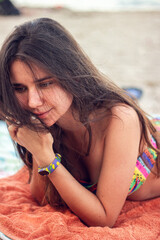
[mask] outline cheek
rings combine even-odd
[[[49,95],[49,92],[47,96],[48,102],[49,102],[58,107],[60,107],[64,109],[70,107],[72,103],[73,99],[73,96],[59,87],[57,86],[58,87],[54,88],[54,92],[53,90]]]
[[[62,98],[62,95],[61,98],[61,104],[62,108],[66,109],[70,108],[71,105],[73,100],[73,96],[67,93],[64,93]]]
[[[23,107],[27,106],[27,97],[24,95],[15,94],[15,95],[17,99],[17,100],[22,107]]]

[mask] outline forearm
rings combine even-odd
[[[92,193],[83,187],[66,169],[60,164],[58,168],[50,175],[49,174],[49,178],[63,199],[72,211],[83,221],[89,226],[109,226],[111,227],[113,225],[110,220],[107,216],[107,214],[105,211],[103,206],[97,196]]]
[[[64,167],[60,164],[56,170],[49,176],[49,178],[65,202],[74,213],[83,221],[90,226],[110,226],[112,225],[111,221],[106,212],[101,202],[97,196],[93,194],[82,186]],[[12,139],[24,147],[30,152],[32,153],[33,159],[33,170],[31,182],[31,191],[34,197],[40,202],[43,198],[45,193],[46,181],[47,177],[40,176],[38,173],[38,165],[42,168],[47,166],[51,163],[51,159],[55,159],[55,155],[52,148],[53,143],[53,139],[51,133],[44,133],[36,132],[31,130],[26,127],[22,127],[18,128],[12,124],[8,128]]]

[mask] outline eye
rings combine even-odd
[[[26,91],[26,87],[19,85],[13,85],[13,90],[18,93],[22,93]]]
[[[52,85],[53,85],[54,82],[52,81],[45,81],[47,82],[42,82],[38,84],[40,88],[46,88]]]

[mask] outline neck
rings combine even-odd
[[[85,129],[86,129],[82,123],[78,120],[79,118],[77,113],[74,113],[74,117],[72,111],[70,110],[66,112],[56,123],[57,125],[63,129],[63,131],[69,134],[76,134],[76,135],[81,133],[82,131],[83,133]]]
[[[66,145],[71,146],[72,146],[72,148],[80,152],[82,152],[86,153],[86,149],[88,145],[88,136],[86,128],[78,119],[78,114],[74,113],[74,117],[71,111],[69,112],[68,112],[56,122],[57,125],[62,128],[64,133],[63,138],[64,141]]]

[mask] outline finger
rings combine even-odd
[[[16,141],[18,129],[18,127],[12,124],[11,124],[9,125],[8,126],[8,130],[10,135],[12,139]]]

